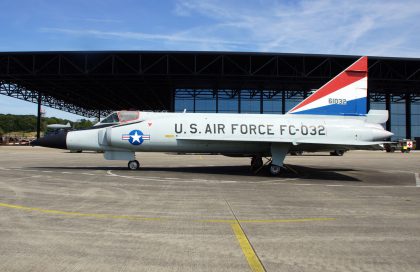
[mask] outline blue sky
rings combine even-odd
[[[419,0],[407,1],[368,1],[364,0],[344,1],[327,0],[323,1],[225,0],[169,0],[165,1],[125,0],[114,1],[106,0],[75,0],[71,1],[57,0],[0,0],[0,51],[101,50],[196,50],[274,52],[337,54],[413,57],[420,57],[420,4]],[[0,95],[0,113],[31,114],[37,110],[34,104],[23,102]],[[74,120],[80,117],[46,108],[47,116],[65,117]]]

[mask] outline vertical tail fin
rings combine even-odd
[[[355,116],[362,115],[366,115],[367,91],[367,75],[368,69],[367,65],[368,59],[366,56],[359,59],[311,95],[288,112],[288,114],[306,114],[329,115],[351,115]]]

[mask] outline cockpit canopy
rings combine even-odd
[[[139,117],[139,112],[137,111],[118,111],[112,113],[102,120],[99,124],[116,124],[120,123],[131,122],[137,120]]]

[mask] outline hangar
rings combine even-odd
[[[113,110],[132,109],[159,111],[180,111],[185,109],[196,112],[284,113],[292,107],[356,60],[360,56],[266,53],[226,52],[131,51],[106,51],[90,52],[78,51],[76,52],[0,52],[0,94],[32,102],[38,104],[38,120],[40,120],[40,110],[42,105],[89,117],[97,117],[104,116]],[[395,58],[369,56],[369,79],[368,83],[369,99],[368,108],[387,109],[391,112],[386,128],[394,133],[396,138],[412,138],[420,136],[420,58]]]

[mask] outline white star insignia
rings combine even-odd
[[[133,144],[135,142],[139,142],[140,144],[140,141],[141,135],[138,135],[136,131],[134,135],[131,135],[132,140]]]

